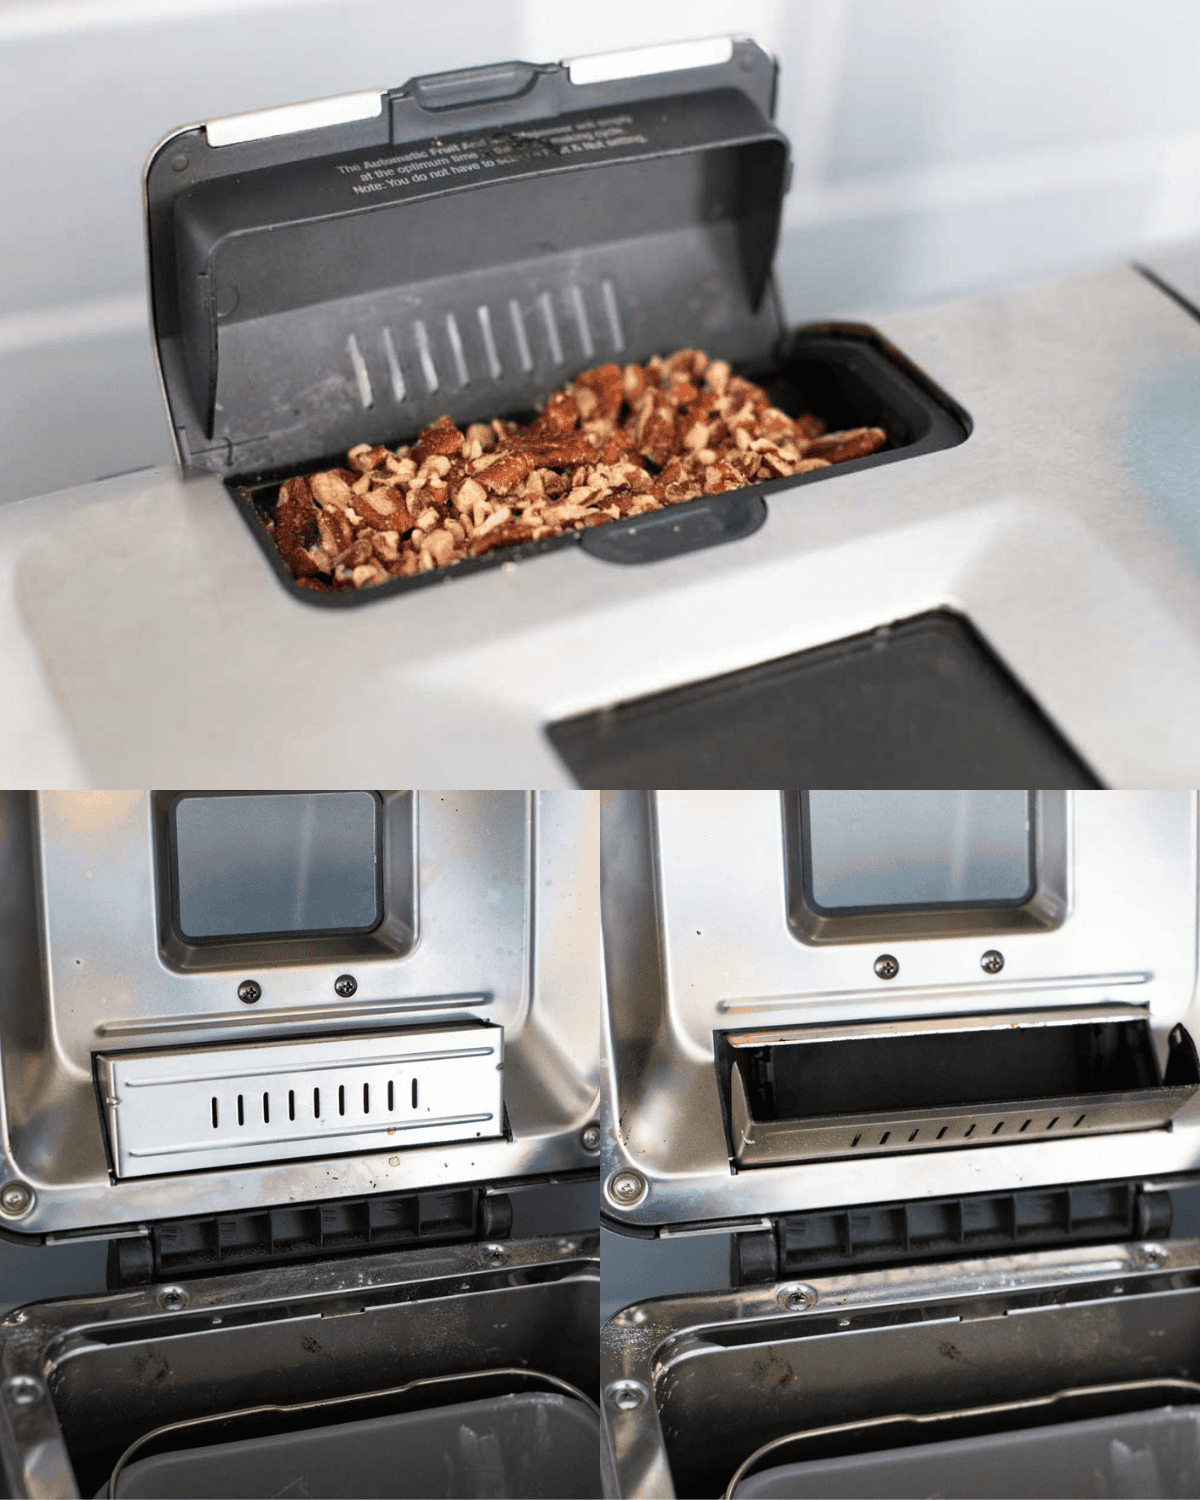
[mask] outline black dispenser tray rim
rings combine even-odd
[[[750,485],[717,496],[702,496],[641,517],[502,548],[488,554],[360,590],[321,591],[299,584],[265,528],[280,484],[298,469],[226,476],[222,481],[280,583],[292,597],[321,608],[352,608],[518,564],[576,544],[601,561],[638,565],[748,536],[769,519],[769,504],[803,486],[957,446],[968,438],[971,426],[968,415],[874,330],[864,325],[823,323],[794,329],[785,339],[776,361],[768,368],[748,369],[748,377],[765,384],[773,399],[789,399],[782,386],[801,365],[825,373],[831,394],[824,403],[792,385],[788,388],[822,419],[846,427],[878,424],[888,431],[888,443],[874,454],[805,473]],[[344,452],[302,467],[306,474],[344,465]],[[663,517],[670,516],[675,546],[663,549]],[[863,392],[878,405],[872,410],[862,409]],[[858,393],[846,396],[846,384]]]

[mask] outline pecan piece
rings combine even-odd
[[[382,445],[371,446],[366,444],[361,444],[349,450],[348,459],[349,466],[361,473],[368,473],[377,468],[384,460],[388,456],[386,448]]]
[[[322,571],[314,555],[320,551],[321,538],[317,522],[317,516],[307,482],[302,477],[285,481],[281,486],[275,510],[275,540],[281,554],[297,576],[310,576]]]
[[[604,422],[614,423],[619,416],[625,396],[623,371],[617,364],[607,364],[586,372],[576,379],[575,388],[577,392],[586,391],[594,397],[594,415]]]
[[[833,463],[845,462],[874,452],[886,442],[887,436],[883,429],[876,427],[862,427],[823,435],[807,443],[805,451],[806,457],[822,457]]]
[[[313,496],[324,511],[335,510],[343,511],[354,501],[349,485],[341,475],[333,470],[312,475],[309,482]]]
[[[508,453],[498,457],[475,475],[476,480],[489,492],[506,495],[531,473],[535,465],[532,457],[525,453]]]
[[[462,453],[464,437],[449,415],[443,415],[422,431],[412,450],[412,455],[419,467],[433,455],[450,457]]]

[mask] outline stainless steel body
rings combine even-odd
[[[236,1429],[238,1437],[279,1429],[280,1409],[308,1404],[303,1420],[311,1426],[398,1408],[399,1388],[416,1382],[408,1402],[436,1404],[435,1381],[459,1397],[527,1385],[518,1370],[527,1368],[592,1396],[596,1386],[597,1238],[592,1234],[422,1250],[225,1276],[19,1309],[0,1322],[0,1467],[14,1497],[69,1497],[96,1493],[133,1442],[161,1426],[257,1407]],[[182,1448],[197,1440],[186,1430],[167,1440]],[[501,1371],[489,1384],[473,1378],[486,1370]]]
[[[879,1419],[1008,1406],[989,1415],[993,1431],[1046,1418],[1046,1407],[1102,1415],[1193,1400],[1200,1363],[1200,1241],[1115,1245],[815,1278],[803,1286],[774,1285],[656,1300],[629,1307],[604,1324],[601,1335],[602,1408],[610,1446],[609,1494],[629,1497],[718,1496],[759,1446],[792,1433],[845,1424],[865,1424],[850,1436],[851,1452],[890,1444],[866,1425]]]
[[[0,829],[0,943],[7,962],[0,990],[0,1093],[3,1179],[0,1225],[30,1235],[138,1233],[146,1221],[443,1185],[484,1185],[594,1169],[596,1155],[581,1138],[598,1109],[600,948],[596,911],[597,809],[589,793],[387,793],[384,808],[408,807],[411,817],[392,817],[385,841],[385,921],[367,937],[239,941],[189,947],[172,934],[165,892],[161,798],[149,793],[6,795]],[[159,1075],[171,1059],[198,1074],[233,1073],[220,1084],[201,1082],[200,1120],[210,1142],[241,1133],[231,1160],[158,1158],[154,1176],[128,1175],[130,1158],[109,1159],[104,1122],[119,1108],[99,1085]],[[325,1128],[304,1159],[269,1138],[283,1123],[286,1092],[275,1095],[275,1126],[261,1118],[276,1046],[292,1070],[334,1065],[331,1082],[349,1093],[349,1115],[332,1095],[316,1110]],[[492,1115],[492,1120],[450,1127],[438,1144],[407,1144],[402,1124],[434,1103],[437,1086],[447,1115]],[[195,1143],[188,1133],[165,1137],[150,1118],[135,1133],[142,1146]],[[231,1125],[240,1076],[253,1118]],[[441,1083],[431,1071],[457,1067],[443,1055],[458,1048],[461,1072]],[[390,1108],[394,1117],[368,1137],[359,1128]],[[261,993],[251,1005],[238,995],[248,979]],[[400,1058],[423,1050],[436,1055],[418,1066]],[[485,1067],[484,1088],[471,1070]]]
[[[1200,741],[1200,538],[1191,515],[1200,322],[1136,269],[1125,267],[1030,290],[876,319],[876,327],[971,415],[973,432],[959,447],[795,490],[770,500],[767,524],[748,538],[660,563],[621,567],[571,549],[356,610],[311,609],[284,593],[218,480],[154,470],[8,506],[0,512],[0,692],[9,708],[0,726],[0,765],[9,781],[273,783],[320,784],[333,761],[350,785],[376,772],[380,750],[415,784],[566,786],[569,779],[542,732],[551,720],[787,654],[943,605],[963,610],[1097,775],[1111,785],[1170,786],[1195,781]]]
[[[1041,823],[1062,817],[1064,909],[1057,927],[1022,930],[1011,925],[1011,907],[995,911],[993,933],[947,926],[945,935],[886,939],[899,967],[894,979],[879,978],[873,963],[882,946],[860,931],[853,942],[806,941],[789,922],[789,878],[784,833],[788,801],[777,792],[604,793],[602,836],[610,1109],[618,1125],[604,1142],[605,1211],[615,1223],[649,1231],[759,1218],[774,1212],[1183,1171],[1200,1166],[1200,1101],[1193,1097],[1174,1118],[1171,1128],[1092,1136],[1072,1133],[1073,1115],[1047,1134],[1051,1111],[1033,1114],[1036,1127],[1021,1133],[1020,1096],[987,1119],[988,1144],[908,1141],[915,1122],[882,1143],[873,1138],[830,1159],[788,1160],[733,1172],[717,1061],[722,1033],[821,1037],[954,1031],[982,1012],[988,1021],[1084,1023],[1095,1008],[1146,1019],[1161,1057],[1173,1027],[1196,1029],[1197,876],[1195,794],[1182,792],[1040,794]],[[1003,967],[994,975],[981,967],[981,954],[1002,949]],[[622,1193],[629,1172],[641,1187]]]

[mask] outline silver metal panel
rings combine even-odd
[[[104,1055],[97,1057],[97,1075],[117,1177],[128,1177],[499,1136],[502,1132],[502,1030],[494,1026],[468,1029],[359,1034],[354,1037],[185,1051]]]
[[[580,1138],[598,1111],[601,965],[597,888],[598,810],[593,793],[427,792],[416,794],[411,909],[417,924],[396,946],[353,958],[309,954],[304,940],[257,958],[248,972],[235,949],[194,968],[164,947],[151,796],[135,793],[9,795],[0,800],[0,951],[0,1183],[20,1181],[32,1191],[32,1205],[0,1223],[29,1234],[97,1233],[180,1215],[594,1169],[597,1156]],[[322,1148],[322,1159],[215,1165],[153,1177],[111,1178],[93,1077],[94,1056],[360,1037],[393,1028],[443,1028],[455,1024],[486,1025],[504,1030],[503,1098],[510,1133],[402,1148],[399,1139]],[[257,1004],[239,1001],[238,986],[249,977],[262,986]],[[348,970],[358,983],[352,998],[339,997],[334,982]],[[494,1084],[479,1111],[494,1109]]]
[[[969,411],[975,425],[969,441],[951,450],[846,476],[771,499],[769,521],[751,538],[648,567],[614,567],[575,548],[343,613],[311,609],[284,593],[219,483],[157,470],[5,506],[0,517],[0,700],[0,770],[9,784],[323,785],[335,763],[344,785],[400,776],[411,784],[564,786],[568,778],[541,731],[546,721],[760,662],[945,604],[966,612],[1099,777],[1116,786],[1193,785],[1200,770],[1200,546],[1190,485],[1200,397],[1200,323],[1132,267],[878,320],[880,331]]]
[[[875,977],[873,963],[882,943],[806,943],[789,927],[781,799],[777,792],[604,793],[603,834],[609,1108],[616,1125],[603,1147],[607,1214],[639,1228],[760,1217],[774,1212],[1187,1170],[1200,1165],[1200,1096],[1176,1114],[1171,1129],[896,1154],[731,1172],[715,1059],[714,1034],[738,1030],[765,1032],[798,1027],[910,1027],[922,1017],[934,1025],[967,1012],[1056,1011],[1085,1018],[1096,1006],[1146,1007],[1160,1063],[1175,1024],[1197,1034],[1197,802],[1190,792],[1069,793],[1065,918],[1055,928],[1004,931],[1001,910],[996,933],[959,934],[949,922],[942,936],[886,940],[900,971],[891,981]],[[611,1192],[615,1173],[637,1172],[646,1190],[623,1201]],[[1003,951],[1004,969],[994,976],[981,969],[981,955],[991,947]]]
[[[917,1035],[951,1029],[957,1032],[999,1029],[1045,1027],[1075,1023],[1149,1019],[1146,1006],[1110,1004],[1073,1006],[1070,1011],[1054,1010],[984,1011],[933,1018],[913,1017],[893,1021],[875,1022],[864,1020],[845,1024],[805,1026],[784,1031],[773,1029],[756,1032],[738,1032],[728,1037],[728,1043],[735,1049],[801,1041],[846,1040],[884,1035],[892,1036]]]

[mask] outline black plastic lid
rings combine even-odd
[[[318,461],[360,442],[401,441],[446,411],[460,422],[528,411],[582,368],[695,346],[738,363],[768,358],[782,329],[770,276],[788,173],[787,139],[771,124],[775,63],[751,41],[735,40],[727,62],[592,83],[573,83],[568,66],[514,63],[413,80],[383,98],[378,117],[214,147],[204,126],[170,137],[148,163],[146,189],[154,326],[167,403],[184,464],[240,477]]]

